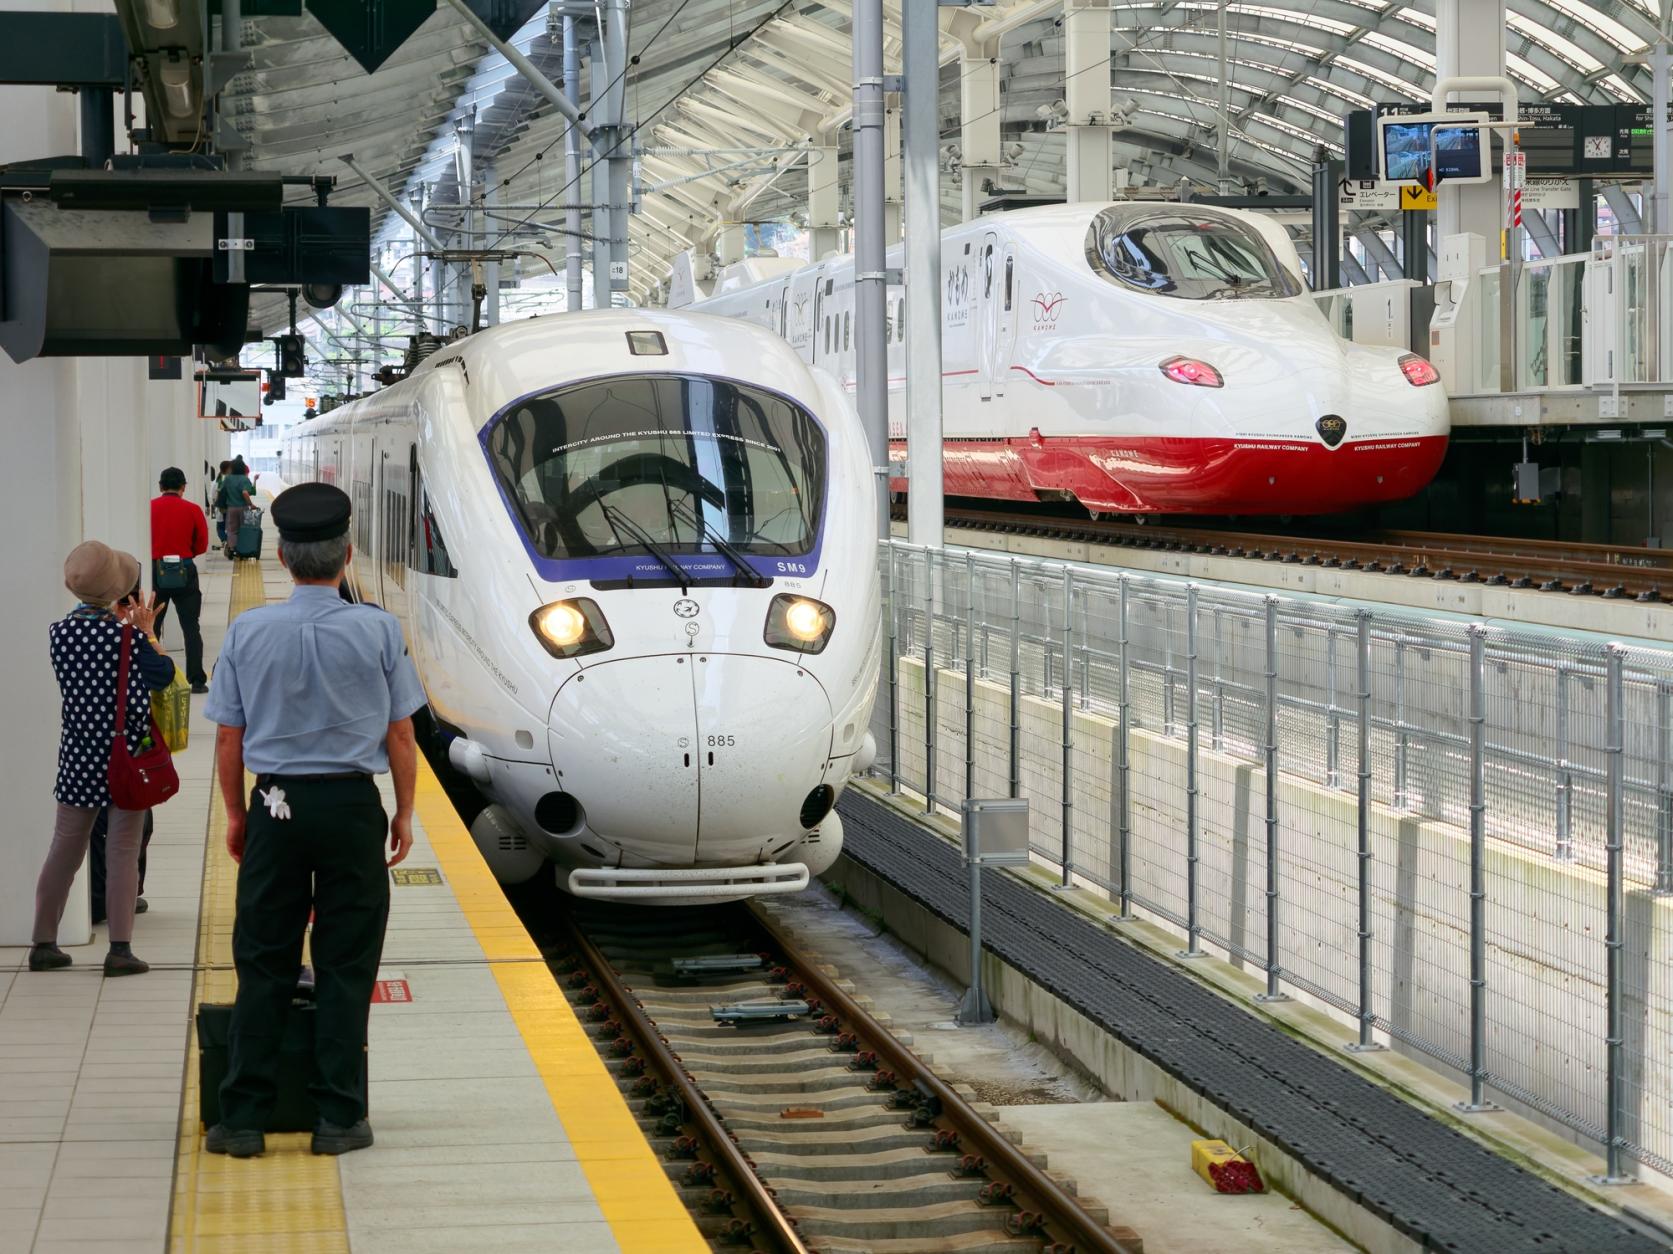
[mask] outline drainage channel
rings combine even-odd
[[[755,913],[739,905],[652,910],[574,903],[546,951],[563,987],[715,1248],[818,1254],[1019,1254],[1140,1254],[1143,1242],[1129,1229],[1109,1226],[1101,1208],[1082,1202],[1018,1148],[960,1092],[937,1076],[826,969],[799,959],[792,944]]]

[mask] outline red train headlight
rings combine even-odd
[[[1429,361],[1414,353],[1409,353],[1401,356],[1398,360],[1399,367],[1409,383],[1415,387],[1428,386],[1439,381],[1439,373]]]
[[[1193,386],[1220,388],[1224,386],[1223,378],[1215,368],[1207,363],[1180,355],[1176,355],[1160,363],[1159,368],[1164,375],[1178,383]]]

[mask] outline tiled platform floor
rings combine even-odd
[[[241,1162],[202,1153],[190,1017],[198,1000],[229,1000],[233,867],[220,848],[224,828],[212,796],[213,725],[195,719],[190,747],[178,757],[182,793],[157,812],[146,889],[151,908],[136,927],[135,950],[155,966],[147,976],[106,982],[99,973],[103,928],[67,973],[22,972],[25,950],[0,948],[0,1254],[223,1254],[469,1251],[697,1251],[705,1248],[654,1155],[433,778],[423,773],[410,869],[435,868],[440,882],[395,886],[383,977],[406,982],[410,1001],[374,1005],[370,1040],[375,1148],[338,1159],[314,1159],[303,1136],[270,1137],[266,1157]],[[258,570],[211,559],[204,579],[206,656],[214,659],[230,612],[289,594],[289,581],[271,556]]]

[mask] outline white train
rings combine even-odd
[[[852,772],[869,764],[869,723],[882,652],[871,465],[852,404],[829,375],[809,370],[778,337],[719,318],[661,311],[610,311],[517,321],[442,347],[393,388],[298,425],[284,442],[282,477],[337,483],[355,506],[350,592],[399,616],[451,761],[491,800],[471,831],[498,878],[514,883],[555,862],[562,887],[578,895],[656,901],[718,900],[799,889],[837,858],[843,831],[833,803]]]
[[[993,215],[943,232],[943,341],[945,488],[948,495],[1016,501],[1073,500],[1099,514],[1323,514],[1402,499],[1426,486],[1442,462],[1449,434],[1448,404],[1434,368],[1420,356],[1395,349],[1357,346],[1337,337],[1308,294],[1295,248],[1280,225],[1258,214],[1190,204],[1134,203],[1051,206]],[[809,267],[770,258],[751,260],[727,271],[709,295],[676,270],[670,302],[747,320],[782,335],[804,361],[832,372],[852,391],[855,377],[853,258],[834,258]],[[893,289],[887,303],[892,456],[904,460],[905,289]]]

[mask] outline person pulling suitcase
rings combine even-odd
[[[390,905],[388,867],[400,862],[410,849],[417,762],[412,716],[426,701],[396,619],[381,609],[343,602],[337,589],[351,556],[349,496],[329,484],[302,484],[284,491],[270,507],[279,534],[278,557],[296,583],[290,600],[249,609],[228,626],[203,713],[217,725],[217,777],[227,813],[227,850],[239,862],[233,947],[238,986],[230,1030],[228,1072],[220,1090],[221,1121],[206,1134],[208,1151],[247,1158],[265,1152],[264,1132],[276,1098],[276,1070],[287,1014],[296,986],[310,910],[316,913],[311,947],[316,979],[314,1100],[320,1117],[311,1143],[315,1154],[338,1154],[373,1144],[361,1082],[368,1015]],[[392,774],[397,810],[387,820],[373,776]],[[242,788],[246,768],[257,777],[248,798]]]

